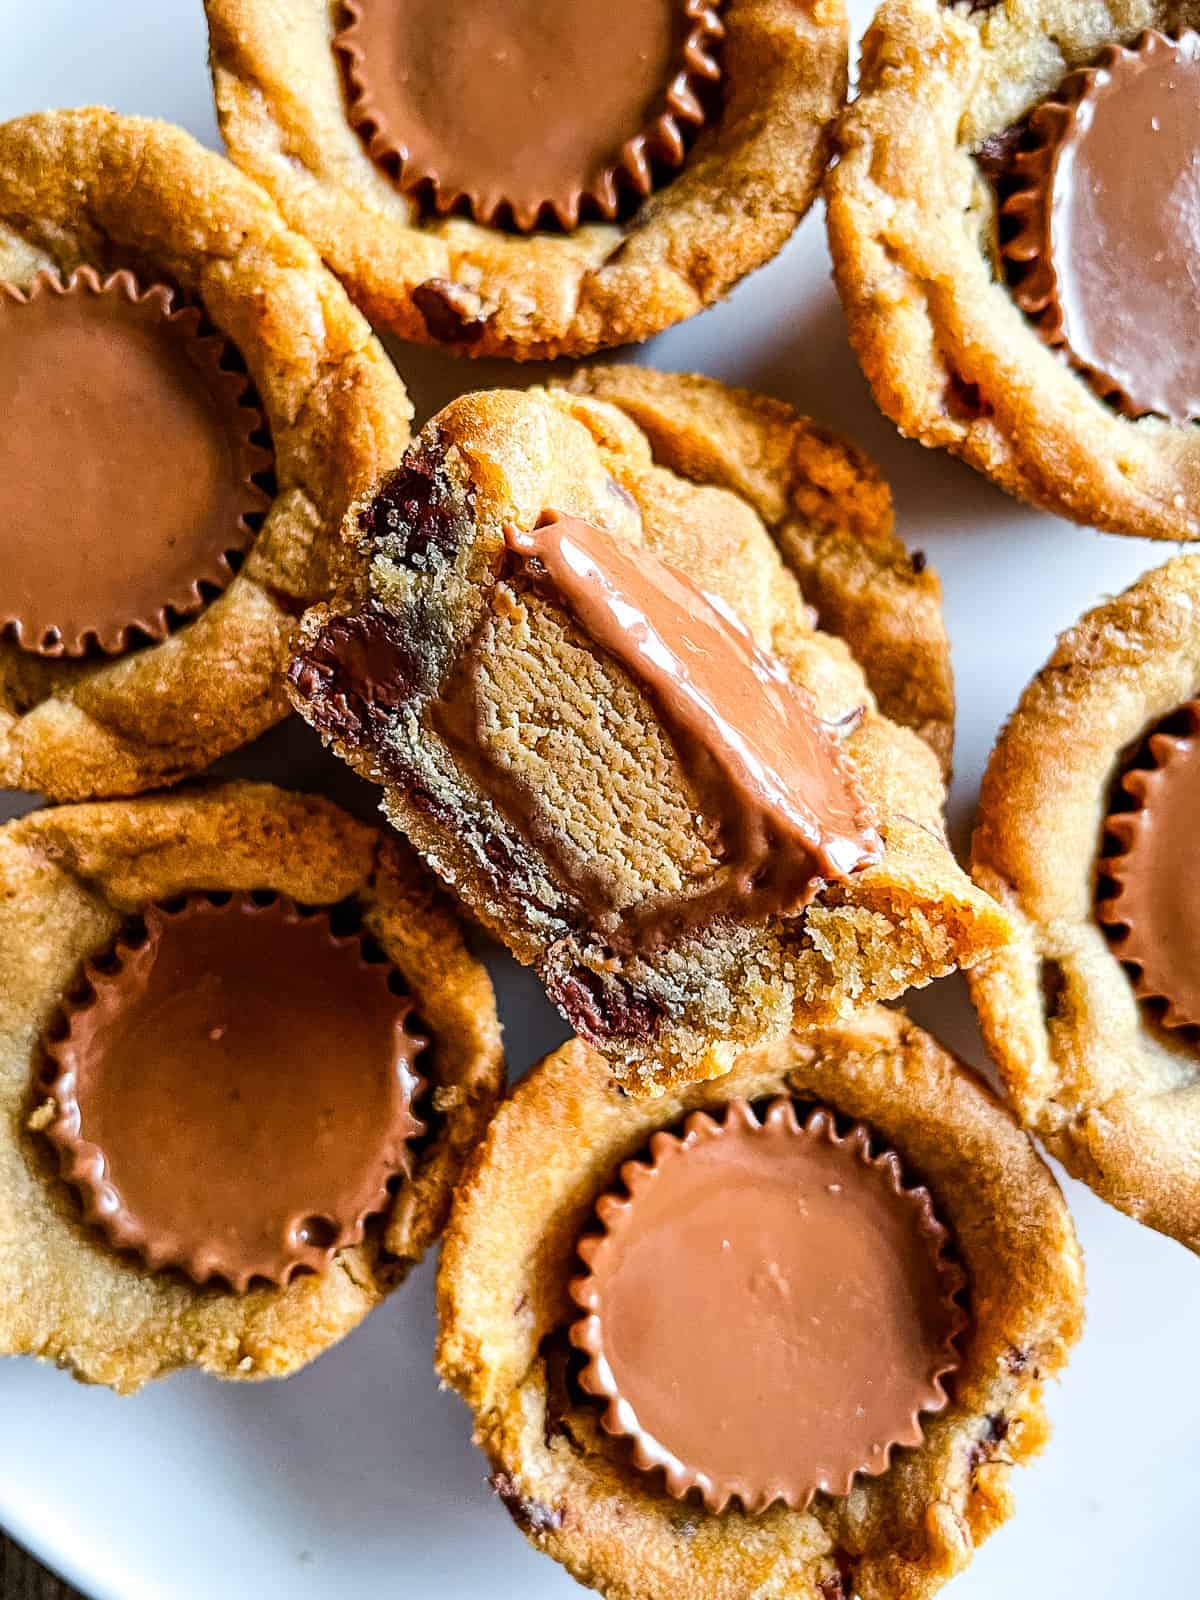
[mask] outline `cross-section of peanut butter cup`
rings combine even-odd
[[[1131,47],[1108,45],[1094,65],[1070,74],[1052,96],[1035,108],[1005,163],[1015,188],[1002,205],[1006,228],[1013,230],[1002,246],[1010,271],[1014,297],[1049,345],[1059,348],[1100,394],[1126,416],[1159,415],[1176,424],[1200,419],[1200,283],[1195,268],[1200,212],[1200,32],[1183,32],[1177,39],[1150,29]]]
[[[349,117],[373,158],[405,192],[421,196],[438,213],[465,211],[480,223],[510,225],[524,232],[549,223],[570,230],[589,218],[615,219],[625,200],[649,196],[658,177],[684,164],[687,133],[705,122],[704,90],[721,76],[714,50],[724,31],[711,0],[638,0],[621,8],[619,20],[604,16],[589,0],[567,0],[551,7],[523,0],[345,0],[343,26],[333,41],[346,70]]]
[[[687,904],[666,896],[621,917],[608,913],[592,894],[598,921],[618,946],[651,947],[672,931],[730,913],[760,917],[803,909],[829,882],[840,882],[880,860],[883,848],[870,808],[838,740],[842,730],[821,720],[811,694],[789,676],[781,660],[761,649],[732,609],[647,549],[628,546],[580,518],[547,510],[532,530],[505,529],[506,548],[535,587],[544,587],[566,608],[593,643],[609,654],[651,695],[687,767],[706,814],[723,819],[720,854],[726,871],[717,887]]]
[[[1200,752],[1200,700],[1186,702],[1151,733],[1120,780],[1119,791],[1132,808],[1112,811],[1105,821],[1105,833],[1114,848],[1099,863],[1109,891],[1097,900],[1097,915],[1109,931],[1112,947],[1129,972],[1136,994],[1153,1006],[1157,1019],[1169,1029],[1200,1029]]]
[[[337,1251],[362,1240],[366,1219],[387,1207],[390,1182],[410,1173],[409,1141],[425,1130],[412,1109],[420,1083],[415,1066],[426,1041],[412,1026],[412,1005],[389,962],[373,959],[360,934],[338,935],[327,911],[304,911],[282,896],[190,895],[146,908],[143,937],[126,936],[84,968],[80,984],[46,1038],[44,1083],[55,1113],[43,1131],[59,1153],[61,1174],[77,1193],[86,1220],[100,1228],[114,1248],[134,1250],[154,1270],[180,1268],[199,1285],[218,1279],[241,1293],[256,1283],[286,1284],[299,1270],[321,1271]]]
[[[870,1131],[860,1123],[839,1134],[832,1112],[817,1108],[800,1124],[792,1100],[779,1098],[759,1118],[745,1100],[734,1100],[717,1116],[694,1111],[678,1133],[655,1133],[646,1160],[627,1161],[620,1169],[621,1188],[601,1196],[595,1213],[601,1232],[584,1235],[578,1250],[589,1272],[570,1286],[584,1316],[571,1327],[571,1342],[590,1358],[579,1379],[584,1389],[605,1402],[604,1428],[629,1439],[637,1468],[662,1472],[672,1496],[696,1491],[714,1514],[734,1502],[753,1515],[776,1503],[803,1510],[817,1491],[845,1496],[858,1475],[886,1472],[894,1448],[922,1443],[921,1413],[941,1411],[948,1401],[942,1380],[960,1364],[954,1341],[968,1320],[955,1297],[965,1284],[961,1270],[944,1254],[949,1235],[934,1214],[928,1190],[906,1186],[897,1155],[872,1152]]]
[[[230,341],[206,326],[198,307],[178,304],[173,290],[158,283],[143,288],[128,270],[104,278],[83,266],[65,281],[47,271],[25,291],[0,282],[0,629],[26,650],[48,656],[81,656],[94,649],[115,656],[139,641],[163,641],[174,622],[193,616],[234,577],[231,561],[254,537],[253,520],[270,502],[254,478],[271,467],[272,455],[258,442],[266,425]]]

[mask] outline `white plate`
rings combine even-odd
[[[182,1375],[125,1401],[23,1360],[0,1365],[0,1523],[97,1600],[377,1600],[381,1594],[473,1600],[563,1600],[576,1589],[559,1569],[530,1550],[488,1491],[463,1406],[437,1390],[432,1373],[432,1271],[429,1263],[358,1332],[288,1384],[242,1387]],[[776,264],[750,279],[724,306],[657,340],[638,357],[667,368],[694,369],[781,395],[872,451],[894,487],[903,535],[930,554],[944,581],[961,707],[952,818],[960,840],[995,731],[1060,630],[1085,607],[1172,553],[1149,543],[1104,538],[1021,508],[950,459],[902,441],[876,411],[844,339],[818,210]],[[1066,1185],[1089,1260],[1089,1329],[1062,1384],[1050,1395],[1057,1433],[1043,1459],[1014,1479],[1020,1510],[951,1590],[955,1600],[1008,1600],[1026,1592],[1107,1600],[1195,1594],[1191,1525],[1200,1466],[1200,1388],[1195,1377],[1200,1271],[1183,1249],[1128,1221],[1071,1182]],[[97,103],[169,117],[214,143],[201,5],[155,0],[0,0],[6,43],[0,58],[0,117],[42,106]],[[523,1070],[564,1032],[528,975],[496,962],[513,1070]],[[399,352],[421,419],[457,390],[524,377],[499,362],[474,367],[425,352]],[[922,994],[912,1008],[921,1021],[977,1062],[982,1051],[957,982]],[[304,783],[326,770],[305,733],[276,735],[237,768]]]

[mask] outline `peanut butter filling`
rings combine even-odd
[[[733,612],[645,548],[635,548],[576,518],[549,511],[530,532],[506,528],[506,542],[535,586],[551,595],[595,646],[613,657],[650,697],[669,732],[706,815],[720,819],[719,863],[707,886],[684,902],[668,896],[605,919],[601,883],[578,884],[596,913],[596,925],[638,944],[652,942],[678,924],[729,914],[760,917],[800,910],[828,883],[841,881],[881,859],[882,845],[835,730],[821,721],[808,694],[793,681],[780,661],[760,648]]]

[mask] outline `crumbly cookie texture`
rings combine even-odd
[[[975,880],[1010,909],[1019,937],[970,975],[983,1032],[1019,1115],[1073,1174],[1122,1211],[1200,1251],[1200,1057],[1188,1040],[1152,1025],[1094,912],[1104,821],[1123,758],[1159,720],[1196,694],[1200,681],[1200,556],[1182,556],[1149,573],[1123,594],[1093,610],[1063,636],[1046,666],[1030,684],[995,747],[984,780],[972,858]]]
[[[336,603],[308,615],[293,675],[295,703],[354,770],[384,787],[384,811],[520,959],[535,966],[572,1025],[602,1047],[627,1087],[640,1093],[727,1070],[740,1050],[805,1020],[827,1019],[979,959],[1008,937],[1005,913],[971,885],[944,843],[940,766],[929,744],[879,713],[868,681],[876,665],[885,690],[897,664],[885,622],[865,616],[864,588],[911,606],[915,633],[902,644],[907,659],[932,662],[933,704],[904,701],[915,722],[945,726],[949,688],[931,578],[913,574],[882,527],[877,485],[855,469],[855,458],[781,407],[765,410],[702,379],[634,378],[618,373],[546,393],[491,392],[459,399],[426,426],[404,463],[347,522],[357,575]],[[650,949],[617,956],[551,862],[556,851],[574,880],[599,879],[619,908],[691,889],[717,872],[709,827],[664,727],[643,691],[550,600],[500,581],[505,524],[529,529],[546,508],[582,517],[655,552],[733,608],[759,641],[784,662],[830,721],[863,714],[845,744],[886,840],[882,864],[824,892],[801,918],[711,922]],[[868,655],[865,676],[845,640],[819,630],[780,548],[813,571],[815,599]],[[446,705],[465,705],[484,773],[445,725]],[[531,815],[519,823],[487,789],[497,771],[518,788]]]
[[[827,216],[835,274],[856,352],[882,409],[905,432],[927,445],[950,448],[1009,492],[1077,521],[1114,531],[1175,540],[1200,538],[1200,430],[1150,417],[1132,421],[1112,408],[1042,339],[1013,301],[998,261],[995,198],[974,157],[983,144],[1013,126],[1073,69],[1087,65],[1110,43],[1130,43],[1147,27],[1176,30],[1200,25],[1200,5],[1156,0],[1118,0],[1099,8],[1065,0],[1014,0],[1006,5],[946,6],[935,0],[885,0],[864,41],[859,97],[842,117],[835,138],[838,159],[827,182]]]
[[[102,274],[128,267],[145,283],[164,282],[201,306],[243,356],[270,427],[275,458],[273,499],[260,529],[228,589],[163,643],[111,659],[47,660],[0,639],[0,785],[40,791],[60,801],[130,793],[177,781],[270,727],[287,712],[280,680],[301,610],[329,591],[337,530],[347,505],[405,447],[411,410],[403,386],[366,323],[308,243],[287,229],[267,197],[228,163],[167,124],[90,109],[28,116],[0,126],[0,278],[25,288],[40,270],[66,275],[87,264]]]
[[[425,217],[373,162],[347,118],[344,83],[331,43],[340,21],[338,0],[207,0],[212,71],[222,132],[233,158],[272,193],[291,224],[311,239],[373,323],[406,339],[437,344],[471,355],[547,358],[641,340],[703,309],[780,249],[812,202],[827,162],[827,129],[845,97],[847,45],[843,0],[730,0],[723,8],[723,96],[720,110],[693,146],[682,171],[641,205],[626,224],[589,223],[562,234],[514,235],[461,218]]]
[[[623,1097],[595,1054],[575,1040],[544,1061],[501,1108],[458,1193],[444,1244],[439,1281],[438,1369],[475,1413],[475,1439],[489,1458],[495,1490],[530,1541],[611,1600],[746,1600],[765,1595],[813,1595],[825,1600],[922,1600],[968,1564],[976,1547],[1012,1513],[1011,1468],[1038,1452],[1049,1432],[1041,1397],[1042,1380],[1062,1367],[1082,1323],[1082,1264],[1070,1217],[1055,1182],[1030,1142],[984,1084],[899,1013],[871,1007],[846,1023],[799,1033],[741,1058],[730,1077],[647,1103]],[[898,1151],[908,1176],[927,1185],[968,1273],[970,1318],[949,1408],[924,1422],[924,1444],[898,1453],[883,1477],[860,1479],[846,1497],[819,1496],[805,1513],[776,1506],[760,1516],[710,1512],[669,1497],[661,1482],[634,1469],[575,1384],[566,1329],[577,1314],[567,1286],[579,1270],[575,1245],[620,1163],[643,1150],[654,1132],[741,1095],[753,1102],[783,1093],[871,1124],[881,1143]]]
[[[177,1368],[193,1366],[225,1379],[285,1378],[353,1328],[406,1274],[442,1230],[454,1184],[493,1111],[505,1080],[499,1029],[488,975],[468,953],[453,912],[404,846],[357,822],[326,801],[260,785],[230,784],[155,798],[41,810],[0,829],[0,1285],[0,1352],[51,1359],[80,1379],[127,1393]],[[196,1287],[174,1274],[152,1274],[83,1225],[49,1148],[35,1132],[49,1108],[37,1105],[33,1087],[41,1037],[85,958],[104,948],[140,905],[194,889],[271,889],[307,904],[331,904],[355,897],[366,926],[404,976],[436,1044],[418,1062],[426,1083],[419,1109],[432,1130],[417,1146],[414,1172],[360,1246],[339,1252],[328,1272],[239,1296]]]

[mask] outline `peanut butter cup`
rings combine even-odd
[[[1010,161],[1017,190],[1004,202],[1003,213],[1017,231],[1002,246],[1014,268],[1014,296],[1048,343],[1061,349],[1104,398],[1130,417],[1153,413],[1179,424],[1200,418],[1200,351],[1195,334],[1200,315],[1200,282],[1194,269],[1200,230],[1200,33],[1186,32],[1176,39],[1150,29],[1131,47],[1108,45],[1094,66],[1073,73],[1028,118],[1028,133]]]
[[[525,232],[550,222],[572,230],[582,218],[614,219],[624,197],[647,197],[657,174],[680,167],[686,154],[685,131],[705,121],[701,89],[720,78],[714,48],[724,31],[710,0],[639,0],[621,9],[619,26],[609,25],[588,0],[491,0],[344,0],[345,24],[333,41],[348,79],[348,114],[374,160],[391,175],[403,191],[427,199],[436,213],[466,210],[477,222],[510,224]]]
[[[1101,870],[1112,889],[1097,901],[1097,914],[1110,931],[1110,944],[1128,970],[1139,998],[1154,1003],[1157,1017],[1168,1029],[1200,1028],[1200,751],[1200,700],[1183,705],[1151,733],[1120,780],[1120,791],[1133,808],[1113,811],[1105,821],[1105,833],[1115,848],[1103,856]]]
[[[613,919],[612,936],[637,945],[656,942],[665,925],[730,913],[758,917],[802,909],[828,882],[839,882],[881,859],[882,845],[867,805],[833,726],[821,721],[810,693],[789,677],[780,659],[762,650],[731,608],[649,550],[621,542],[580,518],[547,511],[529,532],[506,525],[506,544],[538,585],[548,588],[594,644],[615,658],[654,699],[710,815],[724,819],[717,847],[725,872],[721,884],[686,907],[669,902],[642,908],[635,919]],[[597,925],[608,926],[605,909],[595,907]]]
[[[790,1099],[778,1099],[759,1118],[745,1101],[734,1101],[717,1116],[693,1112],[679,1133],[655,1133],[647,1161],[628,1161],[620,1168],[622,1190],[607,1193],[595,1206],[602,1233],[585,1235],[578,1248],[589,1274],[571,1284],[572,1297],[587,1314],[571,1328],[571,1342],[590,1356],[580,1380],[584,1389],[605,1401],[604,1428],[630,1439],[639,1469],[661,1471],[676,1498],[696,1489],[711,1513],[735,1500],[751,1515],[777,1502],[802,1510],[817,1491],[844,1496],[858,1474],[887,1471],[893,1449],[922,1443],[921,1413],[941,1411],[948,1400],[940,1380],[960,1363],[953,1341],[967,1321],[954,1296],[963,1286],[962,1272],[942,1255],[948,1239],[925,1188],[907,1188],[895,1153],[872,1154],[869,1130],[859,1123],[841,1136],[829,1111],[817,1108],[801,1126]]]
[[[115,1248],[134,1250],[153,1269],[180,1268],[199,1285],[217,1279],[244,1293],[254,1282],[284,1285],[299,1270],[321,1271],[338,1251],[361,1241],[366,1218],[388,1206],[389,1182],[410,1172],[408,1141],[424,1130],[411,1105],[419,1084],[415,1064],[426,1042],[411,1026],[412,1004],[387,960],[371,960],[359,934],[338,935],[326,911],[304,911],[280,895],[189,895],[145,909],[143,936],[123,937],[104,956],[90,960],[45,1042],[44,1088],[55,1109],[43,1132],[58,1150],[62,1174],[79,1196],[86,1220],[98,1226]]]
[[[26,290],[0,283],[0,480],[3,497],[0,531],[0,624],[24,649],[49,656],[82,656],[91,649],[118,655],[136,641],[162,641],[174,621],[192,616],[233,578],[230,556],[245,550],[255,534],[250,519],[270,505],[254,476],[270,467],[272,457],[258,442],[265,424],[229,341],[203,324],[201,313],[160,284],[143,288],[127,270],[103,278],[85,266],[64,281],[52,272],[40,273]]]

